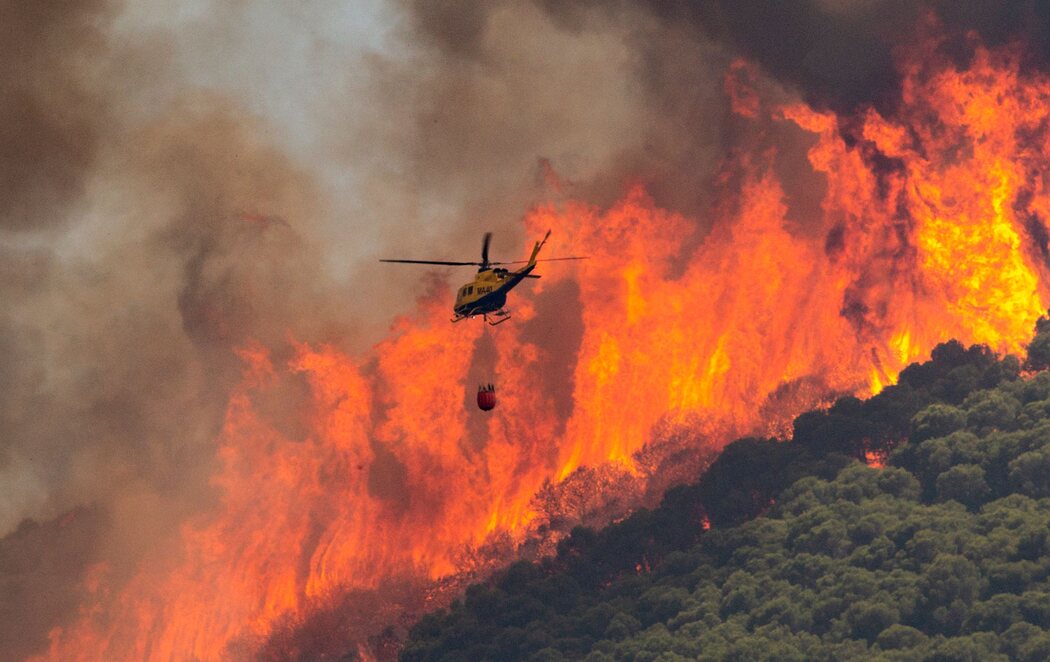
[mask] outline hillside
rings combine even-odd
[[[601,532],[578,527],[560,546],[557,556],[539,564],[520,562],[486,584],[473,586],[448,610],[428,615],[412,630],[400,658],[407,662],[434,660],[846,660],[1050,660],[1050,372],[1034,372],[1050,365],[1050,327],[1043,321],[1024,365],[1015,357],[998,358],[982,346],[966,348],[954,341],[936,347],[930,361],[905,368],[896,385],[865,401],[844,397],[828,409],[798,416],[791,440],[742,439],[731,444],[696,484],[670,489],[659,508],[640,511]],[[866,457],[886,466],[876,469],[856,460]]]

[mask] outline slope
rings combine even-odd
[[[1050,363],[1050,327],[1042,321],[1025,365],[1012,355],[1000,359],[984,347],[948,342],[935,348],[930,361],[905,368],[896,385],[865,401],[844,397],[827,410],[799,415],[790,441],[743,439],[731,444],[696,484],[671,489],[658,509],[640,511],[601,532],[578,527],[560,546],[557,556],[538,564],[519,562],[488,583],[472,586],[449,610],[428,615],[412,631],[400,659],[410,662],[429,660],[810,660],[867,659],[894,660],[1050,660],[1050,372],[1035,372]],[[874,468],[857,461],[863,457],[886,467]]]

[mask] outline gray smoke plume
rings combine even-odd
[[[0,106],[0,229],[22,231],[59,225],[66,219],[68,205],[82,193],[86,175],[93,164],[108,111],[106,100],[86,79],[92,74],[90,62],[104,47],[104,38],[98,26],[108,12],[106,0],[75,0],[28,3],[5,0],[0,5],[0,88],[5,96]]]
[[[530,4],[496,3],[468,15],[455,8],[376,6],[371,19],[360,19],[329,3],[207,3],[182,11],[161,3],[51,1],[0,5],[0,300],[0,576],[13,595],[36,595],[31,612],[4,606],[5,655],[17,659],[45,645],[48,630],[71,619],[83,594],[81,574],[102,561],[115,591],[143,558],[153,562],[172,548],[180,522],[213,506],[214,443],[240,364],[233,349],[256,341],[288,355],[288,341],[329,342],[359,353],[380,337],[392,316],[409,309],[427,272],[380,266],[376,257],[475,258],[484,231],[496,231],[493,257],[518,259],[525,241],[516,224],[531,203],[551,197],[555,176],[572,196],[612,201],[628,176],[669,183],[686,160],[697,166],[664,193],[694,207],[704,197],[703,170],[714,164],[719,132],[694,115],[695,103],[720,105],[718,48],[683,34],[640,50],[661,27],[640,15],[605,19],[599,28],[578,29]],[[710,80],[654,103],[638,72],[675,77],[671,51],[711,58]],[[295,432],[295,384],[279,402],[259,404],[282,428]],[[66,571],[51,573],[48,549],[69,548]],[[558,298],[575,298],[574,288],[554,288],[540,306],[556,311]],[[553,356],[570,363],[579,335],[572,333]],[[673,139],[680,130],[696,134],[689,145]],[[344,28],[368,43],[347,45]],[[57,526],[70,511],[82,525]]]
[[[378,264],[376,257],[476,260],[482,233],[494,230],[493,258],[518,259],[526,242],[517,222],[532,203],[575,198],[606,206],[623,194],[625,182],[643,182],[658,204],[696,219],[696,242],[702,239],[720,192],[717,174],[726,155],[757,138],[733,119],[724,89],[727,64],[741,56],[756,61],[772,94],[799,94],[816,104],[847,111],[870,103],[892,109],[896,79],[893,58],[924,10],[945,22],[961,60],[970,26],[991,42],[1028,41],[1039,64],[1050,14],[1040,2],[905,2],[898,0],[766,2],[424,1],[353,3],[350,8],[326,0],[174,3],[107,0],[0,0],[0,470],[0,579],[8,601],[0,612],[4,656],[17,660],[46,645],[47,631],[75,615],[84,570],[104,561],[116,586],[142,560],[164,555],[180,523],[214,505],[215,440],[240,365],[234,349],[255,341],[287,354],[289,341],[328,342],[360,354],[381,336],[394,315],[408,311],[428,271]],[[799,225],[819,203],[820,180],[805,167],[805,138],[778,135],[784,179]],[[580,332],[579,319],[567,319],[554,335],[536,319],[522,333],[546,349],[548,390],[567,389]],[[293,438],[301,389],[291,383],[276,402],[259,405]],[[545,317],[573,309],[578,291],[564,285],[547,290],[535,303]],[[19,595],[35,596],[31,610],[11,607]],[[59,562],[50,551],[70,549]]]

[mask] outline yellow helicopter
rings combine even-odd
[[[510,318],[510,313],[504,308],[508,292],[525,278],[537,278],[541,276],[531,273],[539,261],[577,260],[586,258],[580,257],[563,257],[538,260],[537,255],[551,234],[549,229],[543,239],[536,242],[528,260],[505,262],[489,262],[488,251],[492,233],[485,233],[480,262],[435,261],[427,260],[381,259],[382,262],[460,266],[479,266],[478,271],[473,281],[459,288],[453,309],[454,315],[450,321],[455,322],[481,315],[487,323],[493,326],[500,324]],[[526,264],[521,269],[511,271],[499,265]]]

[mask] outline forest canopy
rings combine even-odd
[[[450,609],[428,615],[413,628],[400,658],[407,662],[438,660],[629,660],[671,662],[677,660],[1017,660],[1032,662],[1050,659],[1050,376],[1050,363],[1050,323],[1042,321],[1025,362],[953,341],[937,346],[928,362],[908,366],[895,384],[867,401],[845,396],[825,410],[808,412],[795,419],[792,439],[742,439],[730,444],[695,484],[670,489],[657,509],[640,511],[601,532],[579,527],[560,544],[557,556],[539,563],[519,562],[486,583],[472,586]],[[873,468],[862,460],[884,457],[885,467]]]

